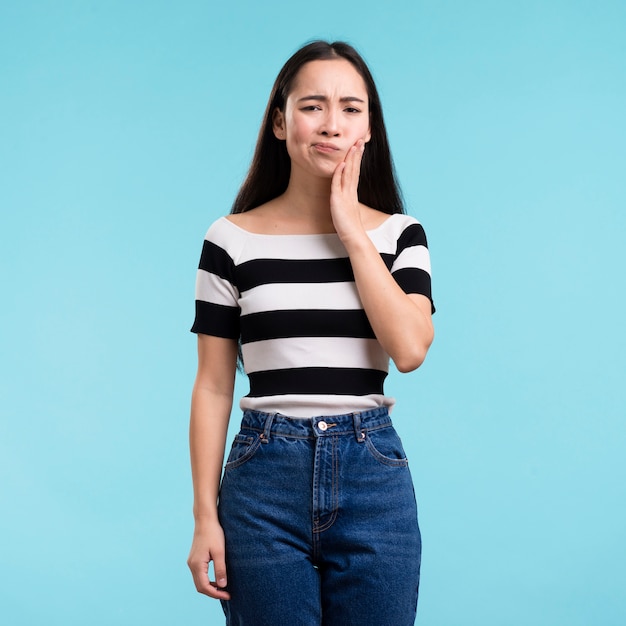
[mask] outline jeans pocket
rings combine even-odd
[[[378,461],[386,465],[398,467],[406,467],[408,463],[400,438],[392,426],[388,426],[383,428],[367,431],[365,442],[366,447],[372,456]]]
[[[224,470],[228,470],[233,469],[245,463],[252,458],[261,443],[261,437],[257,434],[248,434],[241,432],[235,436]]]

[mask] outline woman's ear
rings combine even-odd
[[[272,125],[274,134],[277,139],[282,140],[286,140],[285,125],[285,120],[283,112],[277,107],[272,114]]]

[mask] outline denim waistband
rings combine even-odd
[[[353,435],[359,440],[363,440],[365,432],[391,425],[391,420],[387,406],[382,406],[374,409],[358,412],[339,415],[325,415],[308,418],[298,418],[286,416],[279,413],[268,413],[248,409],[244,411],[240,428],[262,432],[262,438],[268,439],[272,435],[277,435],[298,438],[317,438],[321,437]]]

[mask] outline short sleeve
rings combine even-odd
[[[212,239],[212,229],[209,229],[204,241],[196,278],[195,299],[195,318],[191,332],[233,339],[238,339],[240,334],[239,320],[240,316],[240,309],[238,303],[239,293],[235,283],[235,263],[224,247]]]
[[[412,220],[403,230],[398,237],[395,257],[391,269],[391,274],[405,293],[410,294],[416,293],[428,297],[431,302],[432,313],[436,312],[432,297],[430,256],[425,231],[419,222]]]

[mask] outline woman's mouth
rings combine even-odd
[[[330,143],[326,143],[322,142],[323,143],[319,143],[313,144],[313,148],[317,151],[323,153],[329,154],[334,153],[340,150],[340,148],[334,144]]]

